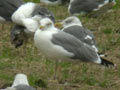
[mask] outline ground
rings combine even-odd
[[[15,49],[13,45],[11,44],[10,39],[10,28],[13,26],[9,24],[0,24],[0,76],[0,88],[7,86],[8,86],[13,82],[14,76],[18,73],[25,73],[28,77],[31,86],[35,87],[38,90],[108,90],[120,90],[120,39],[120,1],[118,1],[118,3],[112,10],[97,18],[91,18],[83,17],[79,16],[81,21],[85,27],[91,30],[94,34],[96,38],[97,44],[99,50],[107,55],[107,59],[113,62],[118,66],[114,68],[106,68],[102,66],[89,63],[81,63],[83,62],[75,63],[67,61],[63,61],[59,62],[58,67],[59,72],[57,72],[58,81],[54,80],[53,80],[55,73],[55,60],[51,60],[47,59],[42,55],[40,53],[34,46],[33,41],[32,41],[28,43],[26,48],[22,47],[18,49]],[[58,22],[64,19],[69,15],[67,12],[67,6],[61,6],[63,5],[55,6],[47,6],[43,5],[53,12],[54,12],[56,17],[57,21]]]

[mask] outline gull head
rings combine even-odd
[[[52,20],[48,18],[43,18],[45,19],[40,20],[40,29],[43,30],[48,30],[52,28],[54,28],[54,24]]]
[[[15,77],[12,87],[14,87],[18,85],[28,85],[29,87],[28,79],[27,81],[27,76],[24,74],[17,74]]]
[[[69,17],[62,21],[63,28],[64,27],[72,25],[78,25],[82,26],[82,24],[79,18],[75,16],[70,16],[72,17]]]

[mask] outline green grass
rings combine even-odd
[[[113,62],[117,64],[117,68],[107,68],[92,64],[79,62],[80,63],[75,63],[67,61],[63,61],[58,64],[58,68],[59,72],[57,74],[58,82],[54,81],[52,81],[55,74],[55,61],[53,60],[45,59],[45,57],[41,55],[39,51],[35,48],[32,46],[34,46],[32,41],[28,44],[26,50],[22,47],[18,49],[15,49],[12,44],[11,46],[10,39],[10,32],[9,30],[11,25],[8,24],[4,25],[4,30],[2,30],[0,25],[0,78],[0,87],[1,87],[6,84],[11,84],[13,80],[15,75],[18,73],[25,73],[28,77],[30,84],[31,85],[39,90],[43,89],[44,90],[108,90],[106,89],[113,90],[120,90],[120,59],[119,61],[120,55],[120,33],[116,32],[120,30],[120,1],[118,0],[117,1],[117,5],[113,7],[113,11],[108,13],[106,13],[98,18],[91,18],[79,16],[84,26],[92,31],[96,37],[97,45],[100,51],[105,53],[108,56],[106,58]],[[55,15],[57,21],[60,21],[64,19],[70,15],[67,12],[67,6],[60,6],[62,5],[56,6],[48,6],[42,5],[52,11]],[[37,0],[33,0],[38,3],[41,1]]]

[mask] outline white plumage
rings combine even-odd
[[[28,82],[27,76],[24,74],[17,74],[15,77],[14,81],[11,87],[7,87],[6,89],[2,89],[3,90],[36,90],[36,89],[30,86]],[[0,89],[0,90],[1,90],[1,89]]]
[[[31,15],[34,9],[35,5],[35,3],[29,2],[30,3],[26,3],[22,5],[16,10],[12,16],[12,21],[20,25],[25,25],[23,23],[25,22],[23,20],[27,18],[31,18],[32,16]]]
[[[17,74],[15,77],[14,81],[12,85],[12,87],[14,87],[21,84],[24,85],[28,85],[29,87],[28,79],[27,81],[27,76],[24,74]]]

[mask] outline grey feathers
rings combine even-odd
[[[23,84],[13,87],[17,89],[15,90],[37,90],[33,88],[32,87],[27,85],[21,85]]]
[[[69,11],[71,14],[75,14],[83,12],[88,13],[99,7],[100,4],[103,4],[105,0],[72,0],[74,1],[70,3],[70,7]]]
[[[36,4],[36,5],[33,12],[32,11],[32,16],[39,15],[41,16],[50,18],[53,22],[55,22],[55,18],[52,12],[51,12],[45,8],[41,7],[41,6]]]
[[[15,9],[16,11],[18,7],[24,3],[23,0],[0,0],[0,16],[4,18],[5,20],[10,21],[11,21],[11,16],[15,11]]]
[[[53,35],[52,41],[53,43],[62,47],[69,52],[73,53],[74,55],[74,57],[69,57],[73,59],[78,59],[84,61],[90,61],[94,62],[94,61],[98,60],[98,57],[96,52],[89,46],[79,40],[73,36],[63,32],[59,32],[59,33]]]
[[[89,30],[77,25],[72,25],[74,26],[67,27],[63,29],[63,31],[70,34],[74,36],[78,39],[79,39],[83,42],[89,45],[96,45],[95,38],[91,31],[89,31]],[[86,36],[87,38],[87,35],[91,37],[91,39],[88,38],[87,40]],[[85,40],[85,38],[86,38],[86,39]]]

